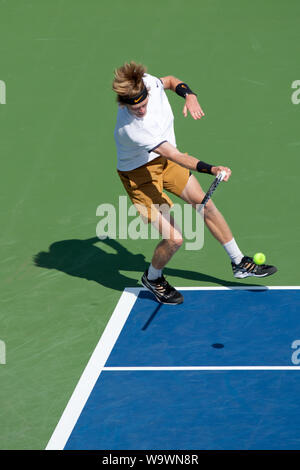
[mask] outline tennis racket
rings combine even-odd
[[[220,183],[224,178],[226,176],[226,172],[225,171],[221,171],[216,177],[206,193],[200,205],[200,210],[202,210],[208,201],[211,197],[213,193],[216,189]]]

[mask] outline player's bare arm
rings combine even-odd
[[[186,118],[189,112],[195,121],[196,120],[200,119],[205,115],[199,103],[196,95],[192,93],[187,93],[185,96],[185,104],[183,109],[183,113]],[[165,89],[169,89],[175,92],[178,85],[182,84],[185,85],[182,81],[177,78],[173,76],[167,76],[165,77],[161,77],[160,79],[162,82]]]
[[[185,153],[180,152],[178,149],[168,142],[165,142],[155,149],[155,152],[164,157],[184,167],[195,171],[199,171],[199,159]],[[228,181],[231,175],[231,169],[227,167],[221,166],[212,166],[210,170],[210,174],[216,175],[223,171],[227,172],[225,178],[224,176],[224,181]]]

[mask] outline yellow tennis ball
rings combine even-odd
[[[262,253],[256,253],[253,258],[253,259],[255,263],[255,264],[260,265],[264,264],[266,259],[266,256]]]

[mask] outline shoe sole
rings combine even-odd
[[[262,275],[258,275],[253,273],[240,273],[234,274],[234,277],[239,279],[243,279],[247,277],[256,277],[260,278],[269,276],[275,274],[277,271],[277,269],[272,272],[263,274]]]
[[[177,302],[165,302],[158,298],[157,296],[149,286],[144,283],[143,278],[141,281],[145,288],[147,288],[154,296],[159,303],[169,305],[178,305],[182,303],[183,303],[183,297]]]
[[[234,275],[235,278],[239,279],[243,279],[249,277],[260,277],[258,278],[269,276],[267,275],[272,275],[270,274],[257,275],[249,273],[248,273],[244,273],[240,275]]]

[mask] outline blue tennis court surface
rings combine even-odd
[[[283,288],[247,289],[182,289],[185,300],[183,304],[178,306],[159,305],[148,291],[140,289],[125,318],[123,303],[118,310],[124,322],[101,368],[64,443],[64,449],[139,450],[155,450],[282,449],[300,449],[300,368],[297,359],[297,352],[292,346],[300,337],[299,317],[300,313],[300,290]]]

